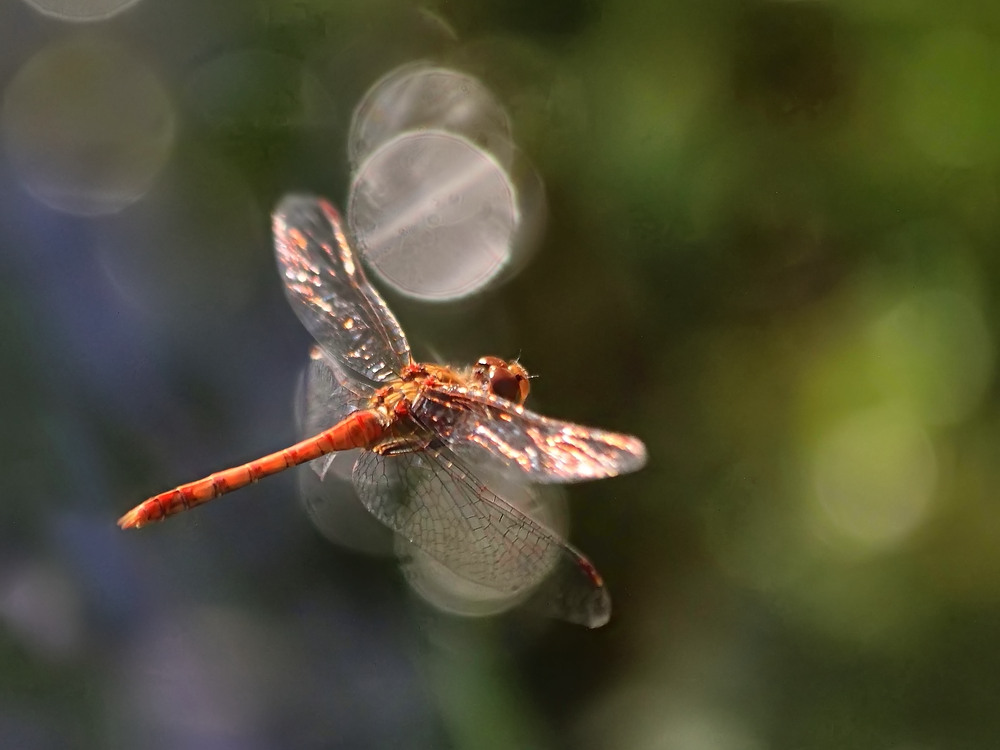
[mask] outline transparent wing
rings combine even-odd
[[[414,418],[445,440],[451,450],[474,465],[483,463],[485,456],[534,482],[570,482],[603,478],[635,471],[645,464],[647,455],[644,444],[638,438],[544,417],[498,397],[457,386],[423,389],[421,398],[413,406]]]
[[[325,352],[348,372],[379,384],[397,375],[401,368],[411,360],[409,346],[399,324],[379,294],[368,282],[357,258],[348,243],[340,216],[329,202],[312,196],[292,195],[283,199],[272,217],[276,258],[284,281],[286,294],[294,311]]]
[[[352,412],[365,407],[373,390],[370,386],[349,376],[320,347],[314,347],[310,352],[310,359],[305,372],[299,403],[299,423],[303,435],[314,435],[336,424]]]
[[[310,351],[310,360],[303,375],[296,404],[296,413],[300,434],[304,437],[314,435],[338,423],[351,413],[366,406],[373,388],[350,376],[318,346]],[[336,462],[345,466],[348,472],[356,456],[356,451],[350,451],[348,456],[341,456],[335,451],[312,461],[309,465],[320,478],[324,478],[330,467]]]
[[[610,618],[610,599],[595,567],[580,553],[555,534],[474,479],[455,459],[442,452],[429,449],[387,456],[365,451],[356,462],[352,478],[361,501],[378,519],[460,577],[507,594],[526,594],[537,588],[539,598],[552,615],[592,627],[603,625]]]

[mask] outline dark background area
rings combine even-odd
[[[693,750],[998,747],[1000,709],[1000,414],[995,380],[1000,199],[1000,7],[992,2],[480,2],[141,2],[111,18],[79,22],[43,15],[25,1],[0,4],[0,449],[0,748],[616,748]],[[573,540],[603,571],[616,606],[610,624],[595,632],[518,613],[469,621],[433,612],[410,595],[394,561],[341,551],[314,530],[289,472],[160,526],[124,534],[114,519],[148,495],[294,442],[292,400],[311,340],[285,303],[271,253],[269,211],[285,192],[309,190],[343,203],[350,181],[346,144],[352,109],[372,83],[398,64],[426,58],[478,76],[508,109],[517,141],[545,181],[550,215],[537,257],[508,285],[461,304],[431,305],[389,298],[416,349],[462,363],[486,353],[519,357],[534,374],[532,405],[547,414],[642,436],[650,464],[638,475],[569,488]]]

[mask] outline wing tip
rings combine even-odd
[[[329,221],[338,224],[342,223],[340,212],[331,201],[321,196],[309,193],[297,193],[293,192],[285,195],[278,203],[273,213],[274,222],[286,221],[287,217],[298,214],[314,212],[318,209]]]
[[[588,628],[595,629],[605,626],[610,621],[611,615],[611,600],[606,588],[602,587],[597,591],[595,591],[589,603],[587,620],[581,623]]]
[[[581,596],[579,592],[566,591],[562,592],[554,592],[543,587],[542,596],[546,598],[539,601],[543,609],[543,614],[591,629],[604,627],[611,619],[612,606],[611,597],[603,583],[591,589]]]
[[[636,471],[643,468],[648,463],[648,451],[644,442],[638,438],[629,435],[629,441],[632,445],[628,452],[632,455],[633,460],[629,465],[626,471],[629,472]]]
[[[580,617],[574,620],[580,624],[592,630],[603,626],[609,622],[611,614],[611,599],[602,577],[590,561],[582,556],[577,563],[591,582],[593,587],[580,608]]]

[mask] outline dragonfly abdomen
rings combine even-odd
[[[372,447],[382,439],[386,432],[387,419],[382,413],[374,409],[355,411],[331,428],[289,447],[242,465],[218,472],[151,497],[118,520],[120,528],[137,528],[200,505],[222,495],[245,486],[260,479],[335,451]]]

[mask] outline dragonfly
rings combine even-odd
[[[522,485],[567,483],[611,477],[640,469],[646,462],[646,448],[639,438],[544,417],[523,407],[530,390],[530,375],[518,361],[488,355],[466,368],[415,362],[404,331],[378,291],[369,283],[334,205],[319,197],[294,194],[283,199],[273,214],[274,249],[288,302],[317,343],[311,352],[310,371],[323,386],[310,392],[304,420],[309,438],[277,452],[152,496],[118,519],[121,529],[137,528],[195,507],[274,473],[342,451],[360,449],[350,476],[360,501],[378,520],[460,578],[504,595],[540,598],[549,614],[593,628],[605,624],[610,616],[610,598],[597,568],[561,535],[509,500],[500,484],[483,478],[501,476]]]

